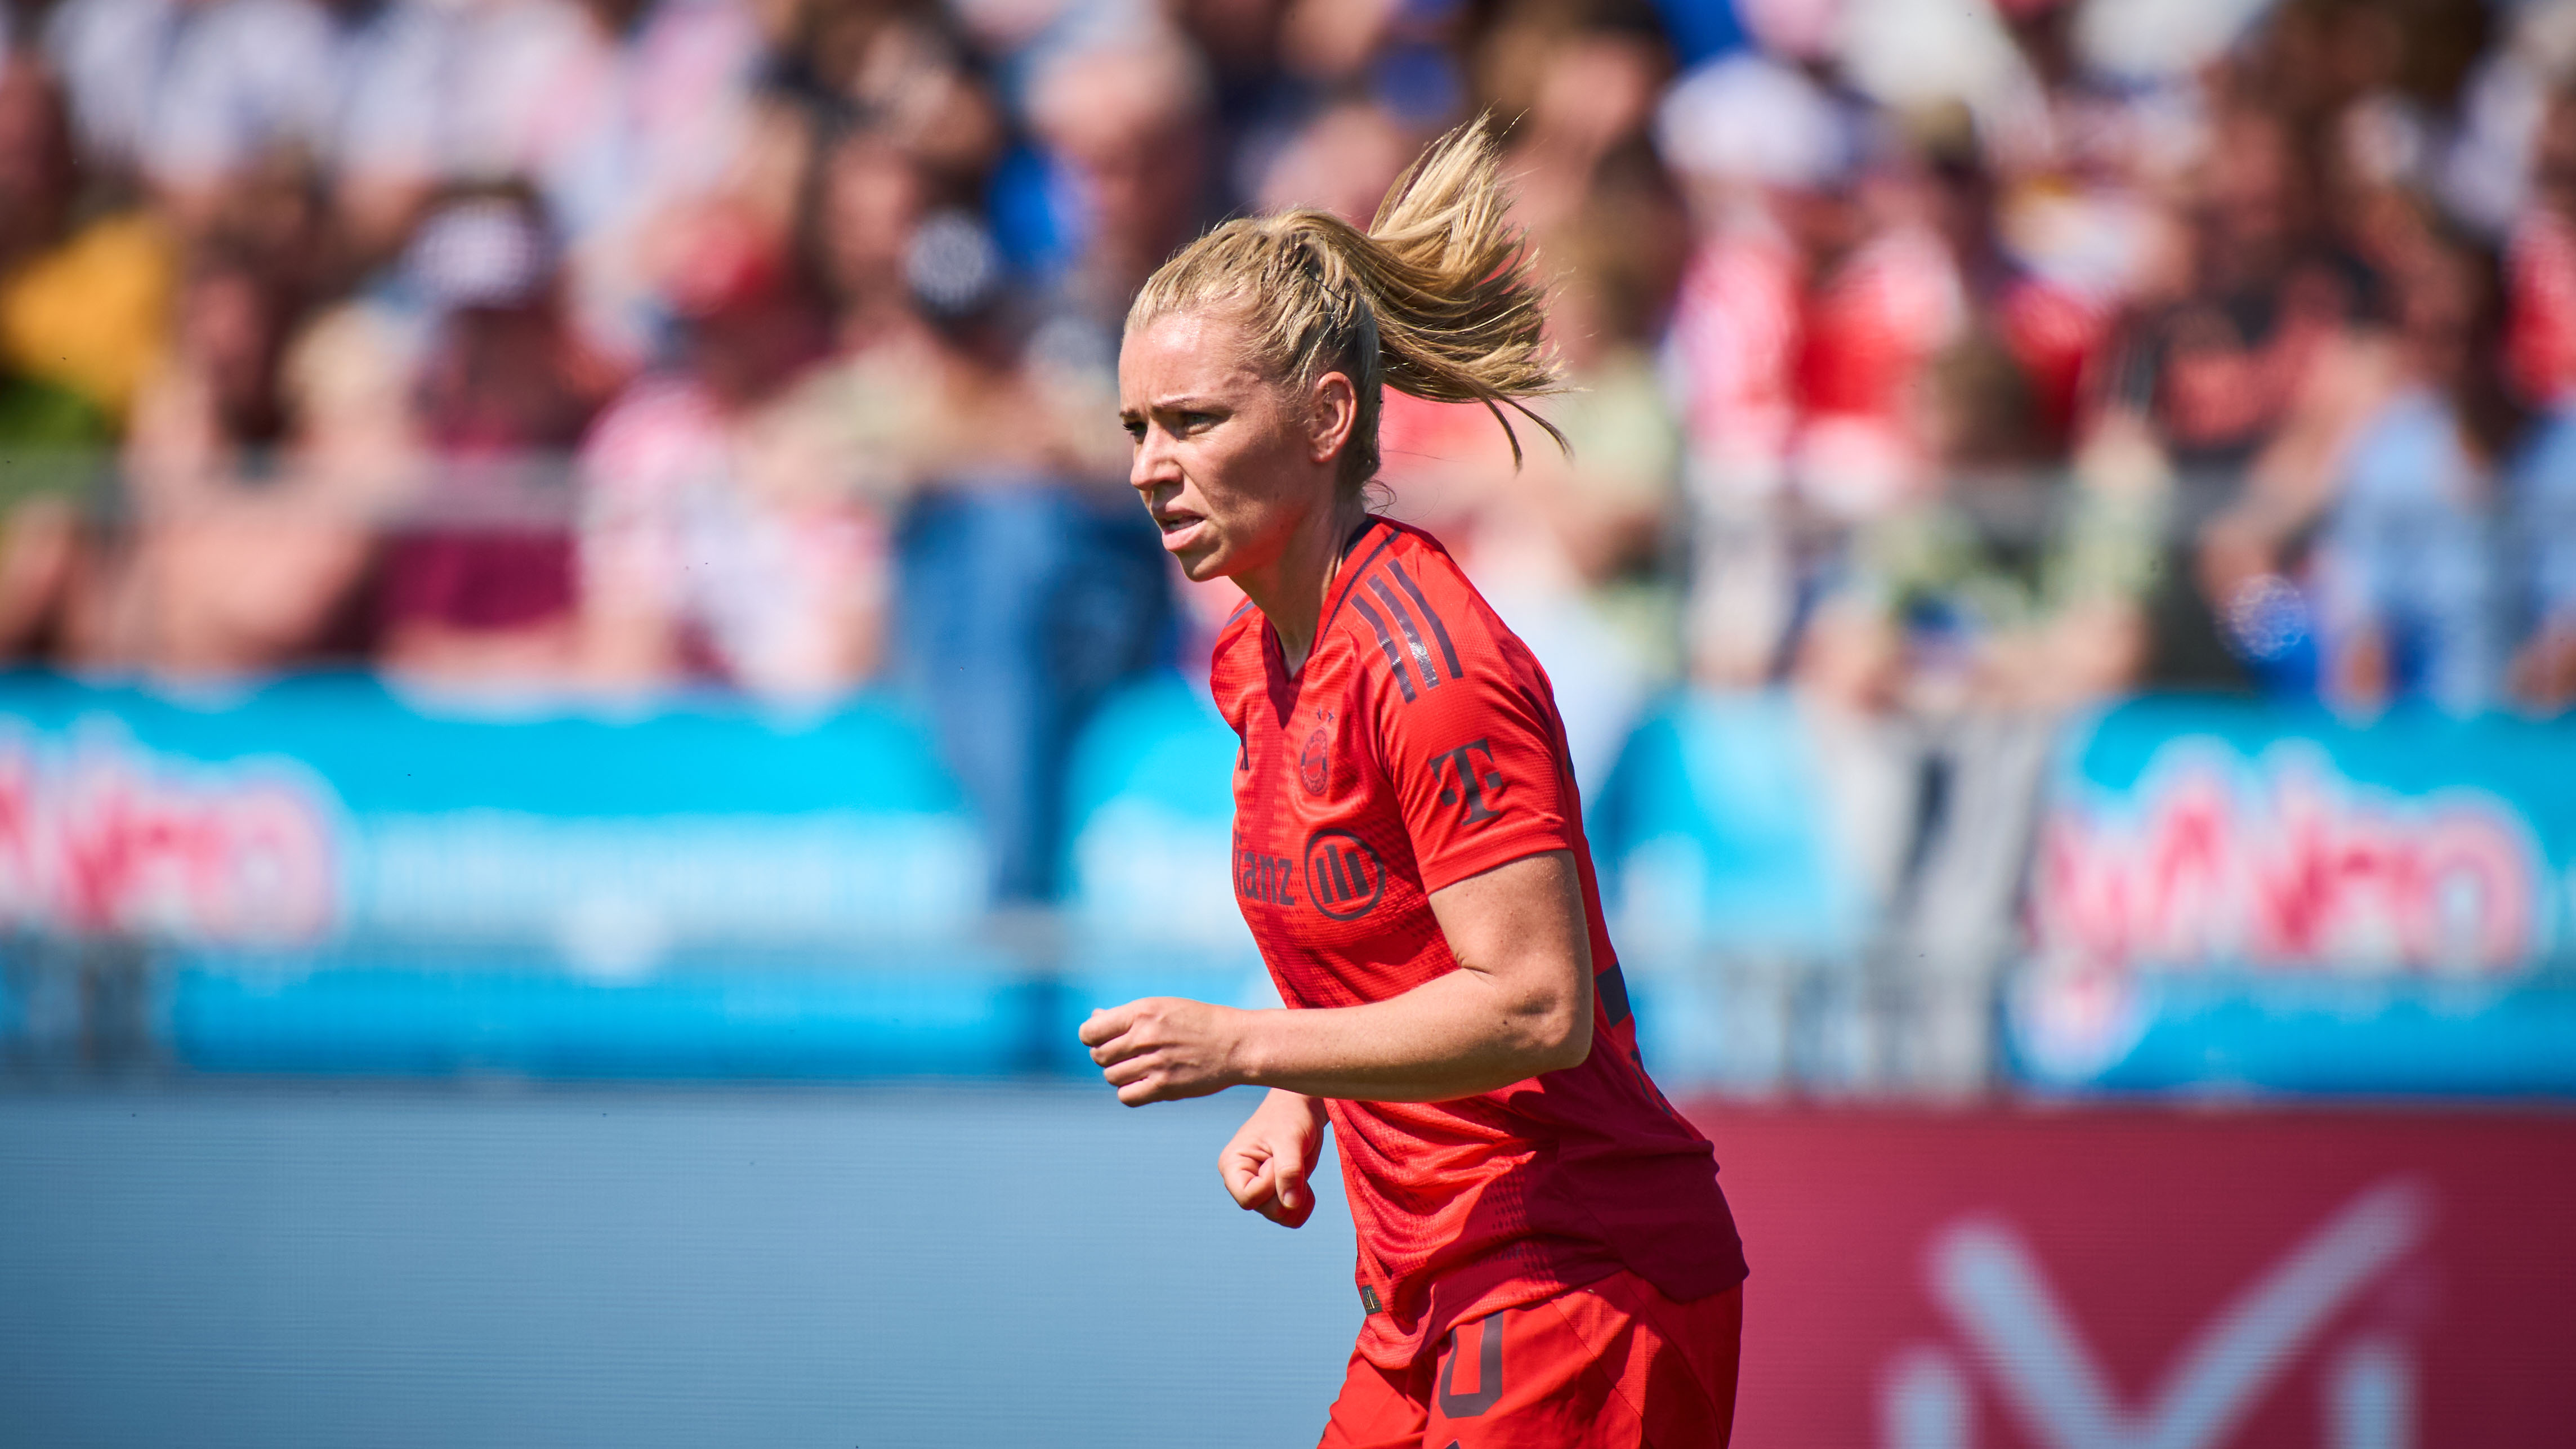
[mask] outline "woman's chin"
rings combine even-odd
[[[1195,583],[1201,583],[1227,576],[1231,571],[1226,551],[1213,541],[1193,541],[1187,545],[1170,550],[1186,578]]]

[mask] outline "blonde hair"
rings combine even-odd
[[[1394,182],[1366,232],[1333,214],[1305,207],[1224,223],[1165,262],[1142,287],[1126,318],[1130,332],[1165,314],[1217,309],[1234,311],[1251,334],[1252,360],[1267,373],[1302,389],[1333,370],[1353,381],[1359,413],[1343,456],[1345,485],[1355,489],[1375,476],[1380,460],[1378,430],[1384,386],[1438,403],[1483,403],[1503,426],[1519,467],[1522,448],[1503,407],[1521,412],[1565,449],[1563,432],[1527,407],[1523,399],[1561,392],[1566,386],[1560,364],[1543,342],[1543,287],[1533,273],[1525,236],[1506,217],[1509,197],[1498,173],[1498,147],[1481,116],[1438,139]]]

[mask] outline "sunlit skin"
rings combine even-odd
[[[1163,534],[1163,544],[1194,582],[1231,577],[1272,623],[1292,671],[1302,666],[1345,541],[1366,516],[1358,491],[1339,486],[1340,459],[1356,419],[1356,392],[1347,374],[1329,371],[1304,392],[1265,375],[1250,361],[1244,329],[1230,318],[1204,313],[1171,313],[1131,331],[1122,349],[1119,372],[1121,421],[1134,443],[1130,481]]]
[[[1220,1156],[1221,1177],[1239,1205],[1292,1228],[1305,1222],[1315,1206],[1307,1183],[1324,1143],[1323,1099],[1443,1102],[1580,1064],[1592,1048],[1592,964],[1580,883],[1571,852],[1553,851],[1508,863],[1431,893],[1428,902],[1460,967],[1389,1000],[1345,1008],[1244,1010],[1177,998],[1146,998],[1092,1013],[1079,1035],[1121,1102],[1130,1106],[1202,1096],[1245,1084],[1272,1089]],[[1356,491],[1341,483],[1341,456],[1356,420],[1356,392],[1348,376],[1333,371],[1302,390],[1268,376],[1250,361],[1241,326],[1223,315],[1168,314],[1130,332],[1120,359],[1120,417],[1135,444],[1130,479],[1187,576],[1196,581],[1232,577],[1270,622],[1292,674],[1303,667],[1346,541],[1367,516]]]

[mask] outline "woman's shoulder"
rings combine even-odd
[[[1466,681],[1509,682],[1521,679],[1531,655],[1488,603],[1456,559],[1427,530],[1392,520],[1381,520],[1378,539],[1363,541],[1335,628],[1349,638],[1362,658],[1378,660],[1403,701],[1434,697],[1447,684]]]
[[[1400,601],[1414,604],[1431,613],[1445,633],[1453,626],[1466,626],[1454,641],[1464,646],[1470,633],[1482,644],[1509,635],[1459,561],[1433,534],[1415,525],[1385,519],[1386,547],[1373,555],[1359,583],[1375,597],[1381,587],[1391,587]]]

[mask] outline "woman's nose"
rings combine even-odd
[[[1175,484],[1181,479],[1176,461],[1156,434],[1149,433],[1136,449],[1131,464],[1130,478],[1131,486],[1144,490],[1167,484]]]

